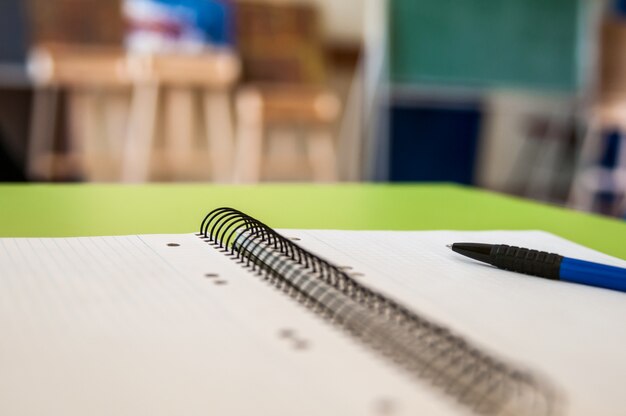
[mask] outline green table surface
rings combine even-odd
[[[514,230],[535,229],[548,231],[576,242],[617,257],[626,258],[626,222],[547,205],[457,185],[410,184],[404,185],[350,184],[328,185],[277,184],[243,186],[194,184],[116,185],[77,184],[73,185],[28,185],[9,184],[0,186],[0,237],[51,237],[193,232],[198,230],[202,219],[213,207],[230,206],[246,212],[273,227],[290,228],[411,230],[435,230],[439,229],[470,230],[505,229]]]

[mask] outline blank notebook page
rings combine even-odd
[[[0,239],[0,414],[9,415],[284,415],[410,415],[418,409],[429,415],[455,414],[462,410],[430,389],[415,382],[288,297],[249,272],[193,234],[53,239]]]
[[[537,249],[577,258],[625,267],[626,262],[599,253],[545,232],[527,231],[456,232],[452,231],[410,232],[354,231],[291,231],[285,232],[300,237],[299,244],[340,265],[348,267],[355,279],[395,299],[401,303],[462,335],[484,349],[543,376],[559,389],[564,398],[567,415],[626,415],[626,395],[623,390],[626,376],[626,294],[603,289],[543,279],[497,269],[453,253],[446,245],[456,242],[479,242],[515,245]]]

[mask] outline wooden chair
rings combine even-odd
[[[587,117],[587,131],[582,144],[578,164],[578,169],[575,175],[570,192],[568,204],[572,207],[578,209],[601,212],[608,215],[623,216],[626,212],[626,98],[620,100],[598,103],[591,110]],[[609,141],[605,134],[612,131],[619,133],[620,137],[619,151],[616,157],[615,166],[611,167],[602,166],[599,162],[609,149]],[[599,203],[598,199],[604,196],[610,197],[610,201]]]
[[[286,178],[299,178],[308,172],[315,181],[334,181],[338,179],[337,153],[334,130],[341,111],[340,99],[334,91],[326,86],[326,77],[318,15],[316,9],[310,5],[260,1],[242,1],[237,3],[237,16],[238,48],[242,58],[246,85],[239,90],[236,98],[237,132],[235,164],[235,179],[240,182],[256,182],[263,179],[268,170],[288,172]],[[286,143],[295,139],[298,133],[304,133],[306,161],[301,157],[294,160],[293,153],[286,152],[277,160],[268,158],[269,139],[282,139],[278,143]]]
[[[574,208],[599,211],[609,215],[623,216],[626,212],[626,23],[623,19],[608,17],[602,23],[600,31],[600,61],[597,93],[587,112],[587,127],[579,157],[578,168],[573,181],[568,203]],[[600,164],[603,153],[607,153],[609,143],[605,134],[611,130],[620,134],[620,144],[614,167],[607,167]],[[596,203],[604,196],[609,196],[610,201],[600,204]]]

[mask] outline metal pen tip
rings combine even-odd
[[[449,245],[446,245],[446,247],[452,249],[452,245],[451,244],[447,244]]]

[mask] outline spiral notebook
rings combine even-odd
[[[543,232],[529,231],[456,232],[452,231],[412,232],[305,230],[273,230],[252,217],[231,209],[218,209],[209,214],[196,234],[38,239],[0,239],[0,414],[7,415],[148,415],[459,415],[469,414],[536,415],[624,414],[626,399],[622,391],[626,373],[624,317],[626,313],[626,297],[622,293],[528,277],[491,268],[452,254],[444,245],[461,240],[522,245],[622,266],[626,263]]]

